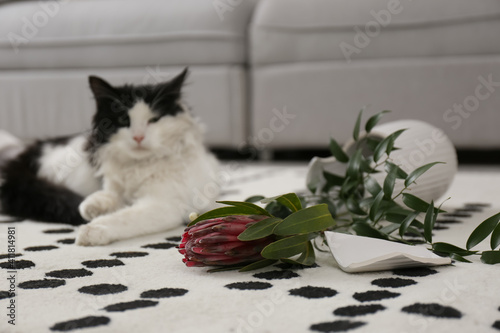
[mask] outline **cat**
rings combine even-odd
[[[191,212],[199,213],[212,208],[220,189],[217,179],[219,164],[217,160],[204,146],[202,128],[183,103],[181,90],[188,72],[188,68],[168,82],[152,85],[133,86],[129,85],[115,86],[96,76],[89,76],[90,87],[96,101],[97,109],[92,121],[92,130],[88,134],[36,141],[3,167],[1,172],[3,180],[0,186],[0,207],[4,214],[41,221],[58,222],[80,225],[75,244],[86,246],[105,245],[115,241],[168,230],[182,225]]]

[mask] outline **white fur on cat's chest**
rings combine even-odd
[[[131,204],[137,199],[141,197],[153,186],[166,186],[170,175],[173,170],[167,159],[160,160],[155,160],[137,161],[131,164],[126,163],[112,162],[106,164],[101,167],[101,171],[107,182],[110,182],[110,185],[117,190],[127,204]]]

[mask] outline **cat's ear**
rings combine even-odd
[[[185,80],[189,73],[188,67],[185,67],[183,71],[171,80],[169,83],[171,93],[175,93],[180,95],[182,87],[185,81]]]
[[[117,93],[116,89],[112,87],[109,83],[104,80],[103,79],[96,76],[89,76],[89,82],[91,90],[93,94],[97,101],[98,100],[104,98],[110,98],[112,99],[117,98]]]
[[[181,94],[181,90],[185,80],[188,74],[188,66],[182,72],[169,81],[160,84],[156,86],[155,93],[155,99],[162,99],[168,97],[174,97],[174,99],[180,98]]]

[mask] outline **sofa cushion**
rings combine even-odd
[[[257,7],[252,21],[251,38],[251,59],[254,64],[263,64],[285,62],[348,60],[367,58],[437,56],[483,54],[500,54],[500,44],[495,42],[500,34],[500,0],[417,0],[370,0],[262,0]]]
[[[256,1],[231,2],[224,7],[219,7],[211,1],[201,0],[186,0],[182,1],[168,0],[60,0],[49,0],[8,3],[0,6],[0,68],[89,68],[152,65],[234,64],[245,62],[246,29]]]

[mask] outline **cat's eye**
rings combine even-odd
[[[148,123],[155,123],[157,122],[162,118],[159,116],[155,117],[154,117],[150,119],[149,119]]]

